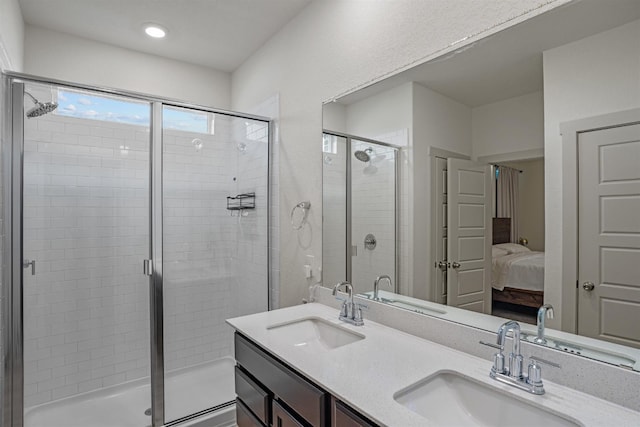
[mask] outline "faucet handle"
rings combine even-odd
[[[348,313],[349,309],[348,306],[349,304],[347,300],[346,299],[341,301],[343,301],[342,307],[341,305],[340,317],[346,318],[350,314]]]
[[[356,304],[353,308],[353,318],[355,322],[362,322],[363,320],[362,310],[360,306]]]
[[[478,342],[483,345],[498,349],[501,351],[505,350],[504,349],[504,346],[487,342],[481,340],[481,341]]]
[[[535,389],[539,391],[539,395],[543,391],[543,387],[541,371],[541,367],[536,363],[541,363],[553,367],[560,368],[559,364],[542,359],[535,356],[531,356],[530,359],[531,361],[528,367],[528,374],[527,383],[534,387]]]
[[[545,359],[540,358],[536,356],[530,356],[530,359],[535,366],[536,362],[540,363],[557,368],[561,368],[561,365],[557,363],[549,361]]]
[[[502,352],[503,352],[504,346],[502,345],[495,344],[482,341],[479,341],[480,344],[495,348],[499,350],[499,352],[494,354],[493,357],[492,375],[497,374],[504,374],[507,372],[505,368],[505,358]]]

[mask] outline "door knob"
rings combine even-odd
[[[452,268],[457,269],[461,267],[461,264],[455,261],[453,262],[452,262],[451,266]]]
[[[588,282],[584,282],[582,286],[585,291],[589,291],[589,292],[593,291],[595,287],[594,283],[590,282],[586,281]]]
[[[448,267],[449,267],[449,263],[448,263],[445,261],[439,261],[436,266],[445,272]]]

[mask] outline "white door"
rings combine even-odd
[[[578,205],[579,227],[578,290],[578,334],[632,346],[640,347],[640,328],[638,324],[640,317],[640,124],[637,124],[581,133],[578,140],[578,164],[579,174]]]
[[[434,157],[433,162],[435,173],[433,176],[435,180],[434,193],[433,197],[435,201],[434,219],[435,223],[435,243],[434,282],[434,302],[445,304],[447,303],[447,159],[438,157]]]
[[[451,264],[447,276],[447,304],[453,306],[489,314],[491,310],[491,180],[490,166],[477,164],[466,160],[448,159],[447,172],[447,189],[448,207],[447,211],[448,237],[447,261]]]

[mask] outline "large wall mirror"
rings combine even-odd
[[[361,296],[425,314],[438,316],[493,331],[506,318],[521,321],[527,340],[640,371],[640,211],[640,0],[583,0],[570,3],[323,105],[323,282],[326,287],[347,279]],[[537,323],[548,322],[544,340],[539,340]]]

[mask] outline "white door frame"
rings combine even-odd
[[[562,331],[577,333],[577,316],[578,244],[578,137],[580,133],[640,123],[640,108],[628,110],[565,122],[560,124],[560,133],[562,137],[562,200],[562,248],[561,269],[562,273],[561,308],[562,318],[561,327]],[[546,241],[553,241],[547,236]]]

